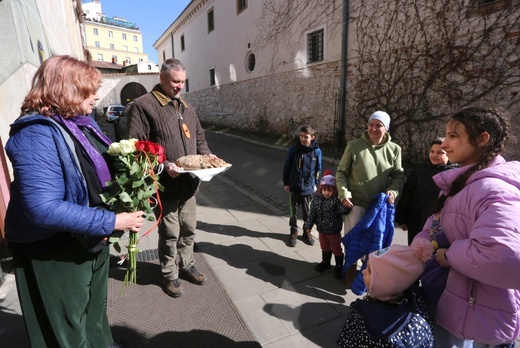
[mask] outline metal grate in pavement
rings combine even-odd
[[[249,329],[213,271],[209,266],[202,253],[194,252],[197,269],[209,279],[204,285],[196,285],[181,279],[186,294],[179,298],[172,298],[164,292],[160,265],[158,260],[137,263],[137,284],[128,285],[121,296],[122,283],[126,271],[125,266],[112,267],[109,272],[107,312],[115,341],[125,341],[128,348],[162,348],[181,347],[185,348],[212,347],[230,347],[259,348],[260,346]],[[157,249],[140,252],[142,258],[157,257]]]
[[[158,249],[152,249],[148,250],[145,250],[138,253],[137,254],[137,261],[142,262],[150,261],[155,260],[159,258]]]

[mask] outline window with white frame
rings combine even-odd
[[[123,46],[123,50],[128,51],[128,46]]]
[[[94,35],[98,35],[99,33],[98,34],[98,29],[97,28],[93,28],[93,31]]]
[[[138,42],[138,38],[137,35],[133,35],[133,40],[134,42]]]
[[[100,42],[96,41],[95,42],[95,47],[99,48],[100,46]]]
[[[122,33],[122,38],[123,40],[127,40],[127,36],[126,33]]]
[[[125,61],[126,61],[127,64],[130,64],[131,62],[131,58],[130,57],[126,57]]]
[[[108,31],[108,36],[111,38],[113,38],[113,31]]]
[[[114,44],[110,44],[110,49],[112,50],[116,49],[115,48]]]
[[[322,61],[324,60],[324,29],[321,29],[314,31],[307,34],[307,62],[312,63]]]
[[[99,61],[103,61],[103,54],[97,54],[97,60]]]
[[[139,48],[138,47],[134,47],[134,50],[135,52],[139,52]]]

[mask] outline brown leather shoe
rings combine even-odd
[[[184,278],[191,282],[195,284],[201,285],[207,281],[207,277],[201,273],[196,269],[194,265],[190,265],[187,269],[183,270],[180,270],[180,275]]]
[[[164,286],[165,284],[166,293],[172,297],[176,298],[181,296],[185,294],[184,290],[181,283],[180,283],[179,279],[168,280],[164,279],[166,280],[163,280]]]

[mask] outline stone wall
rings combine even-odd
[[[323,141],[330,141],[334,138],[337,116],[337,97],[339,92],[340,70],[339,62],[316,65],[302,69],[209,88],[193,92],[186,93],[184,97],[191,105],[195,107],[201,122],[249,131],[274,133],[292,138],[302,124],[308,124],[315,128],[319,139]]]
[[[188,92],[183,96],[196,110],[199,117],[203,123],[249,131],[267,133],[282,136],[286,139],[291,139],[298,134],[299,125],[309,124],[315,128],[320,142],[333,142],[337,130],[339,85],[340,77],[340,62],[317,65],[302,69],[209,88],[193,92]],[[520,159],[520,150],[519,141],[508,143],[507,159]],[[353,129],[352,117],[347,117],[347,121],[345,133],[349,139],[358,137],[360,133],[359,127]],[[438,134],[443,134],[444,125],[440,125]],[[520,123],[515,121],[516,117],[511,123],[515,125]],[[513,129],[512,134],[518,133]],[[509,110],[512,115],[517,114]]]

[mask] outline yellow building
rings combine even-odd
[[[83,3],[83,8],[85,15],[84,25],[85,29],[86,45],[92,56],[92,60],[111,62],[123,65],[135,64],[144,61],[148,61],[148,55],[143,52],[143,45],[141,32],[136,24],[119,17],[108,18],[101,12],[101,1],[95,0],[89,3]]]

